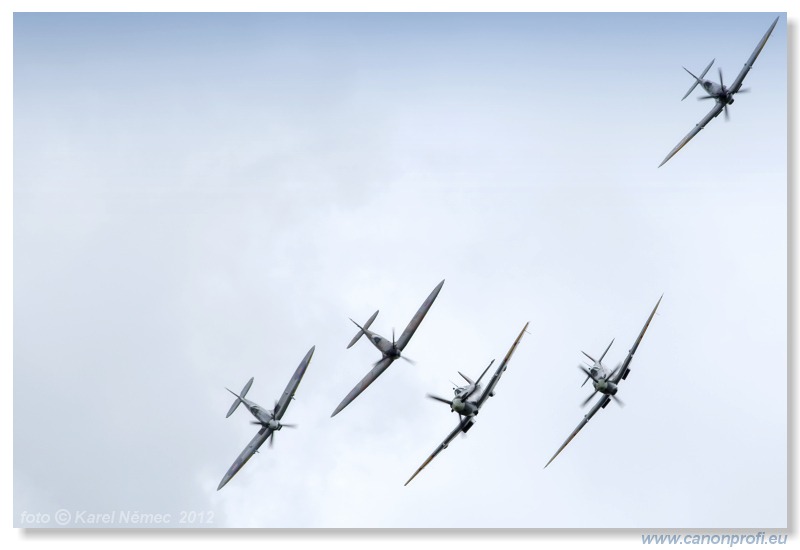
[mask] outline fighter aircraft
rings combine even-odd
[[[623,403],[616,397],[619,383],[627,378],[630,371],[630,363],[664,295],[661,296],[624,361],[610,372],[601,362],[611,345],[611,343],[598,361],[583,352],[594,363],[590,370],[582,366],[578,367],[593,381],[594,391],[581,405],[585,406],[598,393],[603,393],[602,398],[596,403],[545,466],[545,468],[550,464],[599,410],[606,407],[612,398],[623,407]]]
[[[250,378],[239,395],[228,389],[236,398],[225,417],[230,417],[240,404],[243,404],[256,419],[250,423],[261,426],[259,431],[235,461],[222,479],[217,489],[219,490],[228,483],[231,479],[257,451],[268,438],[272,448],[274,433],[284,428],[293,428],[297,426],[290,424],[284,424],[280,422],[304,375],[316,347],[312,346],[297,368],[280,398],[271,411],[264,408],[245,398],[255,378]]]
[[[778,21],[777,17],[760,41],[740,72],[729,88],[724,85],[721,68],[719,71],[719,84],[703,78],[714,62],[713,59],[698,78],[684,67],[684,70],[692,76],[694,82],[682,99],[685,99],[699,83],[704,90],[708,94],[697,99],[715,99],[715,104],[711,111],[684,137],[666,157],[658,167],[662,166],[695,136],[713,119],[724,111],[726,120],[728,120],[728,112],[727,105],[733,104],[735,94],[749,91],[741,88],[744,80],[767,41]]]
[[[456,427],[406,482],[404,486],[408,485],[441,451],[447,448],[450,443],[460,432],[465,433],[469,431],[476,421],[476,417],[480,409],[489,397],[494,396],[494,390],[500,378],[505,371],[509,361],[527,328],[529,323],[527,322],[505,357],[495,372],[484,390],[480,393],[480,382],[493,363],[491,362],[477,380],[473,382],[469,377],[460,372],[458,373],[467,381],[468,386],[454,388],[454,398],[450,400],[429,394],[429,398],[448,404],[453,412],[457,412],[459,416],[459,423]]]
[[[382,353],[382,358],[376,362],[370,372],[350,391],[333,412],[331,418],[337,414],[348,405],[397,359],[401,358],[413,364],[413,361],[401,354],[438,295],[445,281],[443,279],[431,293],[421,306],[397,341],[395,341],[393,329],[391,342],[368,329],[379,313],[379,310],[374,313],[363,326],[350,319],[360,329],[347,346],[348,350],[359,340],[361,336],[366,334],[368,339]]]

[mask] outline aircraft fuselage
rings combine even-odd
[[[598,361],[591,367],[590,371],[593,378],[593,386],[596,391],[608,395],[615,395],[617,391],[617,385],[608,380],[612,373],[603,365]]]
[[[256,419],[260,423],[274,430],[280,430],[282,426],[273,416],[271,411],[264,409],[260,406],[249,400],[242,398],[242,403]]]
[[[731,104],[735,101],[727,88],[712,81],[706,80],[702,80],[702,86],[710,97],[712,95],[717,102],[725,104]]]
[[[384,356],[396,358],[400,357],[401,353],[400,351],[394,343],[371,331],[364,329],[364,332],[367,336],[369,340]]]
[[[455,412],[459,413],[462,416],[467,416],[472,417],[478,413],[478,408],[476,403],[468,399],[464,401],[457,397],[452,400],[452,405],[451,409]]]
[[[455,388],[454,393],[455,397],[452,401],[451,410],[458,413],[460,416],[473,417],[478,414],[477,397],[479,395],[480,385],[472,385]]]

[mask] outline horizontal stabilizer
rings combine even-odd
[[[246,384],[243,388],[239,395],[233,394],[237,396],[234,402],[231,406],[227,414],[226,413],[226,418],[230,417],[235,411],[241,402],[241,398],[245,397],[251,386],[255,378],[251,377],[251,378]]]
[[[356,326],[359,326],[359,330],[347,346],[347,350],[354,345],[360,338],[364,333],[364,329],[368,329],[379,313],[378,309],[368,320],[363,326],[360,326],[353,321]]]
[[[494,361],[494,360],[495,359],[491,360],[489,364],[483,372],[479,377],[476,383],[476,385],[480,384],[480,382],[486,373],[492,365]]]
[[[697,85],[702,82],[702,80],[715,61],[713,58],[712,60],[707,66],[701,73],[699,77],[697,77],[691,73],[691,72],[684,68],[694,79],[694,82],[684,96],[683,95],[682,101],[687,98]]]
[[[459,371],[457,371],[468,384],[474,384],[473,380],[471,379],[467,376]]]
[[[614,339],[613,338],[611,342],[609,345],[600,357],[599,362],[602,363],[602,361],[612,345],[613,345],[614,341]]]

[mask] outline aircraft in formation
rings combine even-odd
[[[246,384],[239,395],[228,389],[236,398],[228,412],[226,418],[233,414],[240,404],[243,404],[256,419],[250,423],[261,426],[259,431],[233,463],[222,479],[217,489],[218,491],[227,484],[230,480],[259,449],[268,438],[270,442],[268,445],[272,446],[275,432],[285,428],[293,428],[297,426],[290,424],[284,424],[280,422],[303,377],[316,347],[312,346],[298,366],[280,398],[275,404],[273,410],[268,410],[245,398],[254,380],[252,377]]]
[[[476,422],[476,417],[489,397],[493,397],[497,385],[529,325],[526,323],[485,387],[481,387],[481,382],[493,364],[493,359],[476,381],[459,371],[459,375],[466,381],[468,385],[454,388],[454,397],[450,399],[428,394],[429,398],[449,405],[451,412],[457,412],[459,423],[404,484],[408,485],[460,433],[466,434]],[[227,484],[231,479],[268,439],[272,447],[275,432],[294,425],[280,423],[303,377],[315,350],[313,345],[295,371],[286,388],[272,410],[268,410],[245,398],[255,378],[250,379],[239,394],[227,389],[236,397],[225,418],[230,417],[241,403],[257,419],[251,423],[261,426],[259,431],[231,466],[219,484],[217,491]],[[569,437],[545,466],[549,465],[595,414],[613,399],[622,404],[616,396],[619,383],[627,378],[631,361],[664,295],[659,299],[624,361],[610,372],[602,363],[614,341],[613,339],[598,360],[583,352],[593,365],[578,365],[587,376],[582,386],[589,380],[593,381],[594,392],[583,402],[583,407],[598,393],[603,394]],[[381,351],[382,357],[368,374],[339,405],[332,416],[339,412],[356,397],[396,359],[402,357],[401,353],[435,300],[444,284],[443,279],[423,303],[399,339],[391,342],[370,331],[369,327],[377,316],[378,310],[368,320],[350,342],[348,349],[364,334]]]
[[[527,328],[529,323],[527,322],[505,357],[491,378],[485,389],[481,392],[480,382],[493,363],[494,359],[476,381],[472,381],[469,377],[460,372],[459,373],[469,385],[462,387],[454,388],[454,398],[451,400],[428,394],[429,398],[448,404],[452,412],[457,412],[459,416],[459,422],[457,426],[415,472],[404,485],[408,485],[442,450],[446,449],[451,441],[460,433],[467,433],[476,421],[476,416],[488,398],[494,396],[494,390],[500,378],[507,368],[508,363]]]
[[[423,303],[397,341],[395,341],[394,330],[392,330],[392,342],[369,330],[372,323],[378,315],[379,310],[374,313],[362,327],[350,318],[359,330],[347,346],[348,350],[360,339],[362,335],[366,335],[369,341],[381,352],[382,356],[373,366],[369,373],[350,391],[332,413],[331,417],[335,416],[348,405],[382,374],[399,357],[413,364],[413,361],[401,354],[438,295],[445,281],[443,279],[434,289]]]
[[[467,433],[474,424],[478,413],[489,397],[493,396],[497,384],[528,326],[527,322],[485,388],[481,389],[481,382],[494,362],[493,360],[475,381],[459,372],[468,385],[454,388],[454,396],[451,400],[428,394],[430,398],[449,405],[452,412],[458,413],[459,423],[445,439],[404,484],[408,485],[460,433]],[[259,431],[229,469],[218,486],[219,491],[257,451],[268,438],[272,447],[274,432],[293,425],[280,423],[315,351],[313,345],[294,373],[281,397],[272,410],[265,409],[245,398],[254,380],[250,379],[239,394],[232,392],[236,399],[226,415],[230,417],[240,404],[244,405],[257,420],[251,423],[261,426]],[[592,363],[578,366],[586,376],[581,388],[591,379],[594,391],[580,406],[586,406],[598,393],[602,395],[544,467],[547,468],[598,411],[604,408],[613,400],[624,407],[617,395],[620,382],[627,379],[633,357],[661,302],[662,294],[625,359],[611,371],[602,362],[614,342],[613,338],[598,360],[581,351]],[[332,413],[332,417],[339,413],[369,386],[398,358],[414,363],[402,353],[438,295],[444,283],[442,279],[423,303],[399,338],[395,340],[393,329],[391,341],[369,330],[379,312],[375,312],[362,326],[350,319],[359,329],[346,348],[352,347],[364,334],[381,353],[381,357],[367,374],[345,397]],[[725,86],[721,69],[719,69],[719,84],[704,78],[716,60],[711,61],[697,77],[684,67],[694,80],[682,100],[689,96],[699,84],[707,93],[700,100],[714,99],[715,103],[711,111],[670,152],[658,167],[663,166],[711,121],[723,112],[728,120],[728,105],[733,104],[735,94],[749,91],[741,86],[778,22],[776,17],[730,86]]]
[[[628,377],[631,361],[648,327],[654,316],[663,296],[662,294],[636,340],[630,349],[624,361],[617,365],[611,372],[602,364],[602,360],[610,348],[614,340],[609,345],[598,361],[582,351],[593,363],[589,370],[582,365],[578,366],[587,376],[587,380],[584,380],[584,385],[589,378],[593,381],[594,391],[580,406],[586,406],[597,393],[601,393],[602,397],[595,404],[590,411],[586,414],[577,427],[546,464],[545,468],[554,460],[579,432],[599,410],[605,408],[612,399],[616,400],[621,406],[625,406],[616,396],[620,382]]]
[[[722,72],[719,68],[719,84],[704,78],[706,74],[713,64],[713,59],[698,77],[693,74],[684,67],[684,70],[692,76],[694,82],[682,99],[686,98],[695,88],[699,84],[705,91],[707,95],[701,96],[697,99],[703,100],[710,99],[715,99],[715,105],[711,110],[670,152],[658,167],[662,166],[704,128],[708,123],[724,111],[726,120],[728,120],[728,105],[733,104],[735,94],[749,91],[741,87],[744,80],[767,41],[780,18],[776,18],[760,41],[740,72],[729,87],[724,86]]]

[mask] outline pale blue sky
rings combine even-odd
[[[784,15],[744,84],[752,92],[737,97],[728,123],[720,116],[665,166],[655,167],[711,106],[683,95],[691,82],[681,66],[700,71],[713,57],[730,83],[776,14],[197,15],[17,14],[14,31],[14,179],[15,511],[58,509],[214,510],[217,526],[455,527],[464,525],[510,527],[779,527],[786,524],[786,24]],[[226,421],[228,393],[255,375],[250,398],[269,406],[311,344],[318,348],[286,420],[301,428],[280,433],[274,450],[257,455],[221,493],[215,486],[254,432],[241,411]],[[456,439],[408,488],[401,485],[454,426],[453,415],[423,395],[447,392],[457,369],[476,376],[491,358],[501,358],[526,320],[532,327],[470,436]],[[547,471],[542,466],[581,419],[580,350],[598,353],[616,336],[610,363],[621,360],[662,291],[666,295],[619,394],[628,406],[601,411]],[[329,413],[378,357],[364,342],[347,351],[352,323],[382,309],[373,327],[384,336],[403,328],[427,293],[444,277],[443,291],[406,351],[418,365],[396,364],[336,419]],[[466,483],[469,498],[453,501],[452,494]]]

